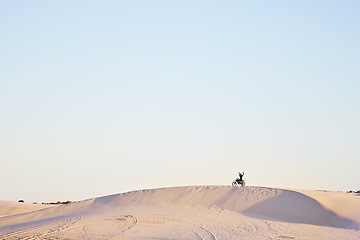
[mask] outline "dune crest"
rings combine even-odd
[[[287,222],[310,224],[324,226],[347,228],[356,228],[357,224],[353,221],[339,216],[331,210],[326,209],[317,201],[304,194],[294,191],[260,187],[247,187],[243,188],[226,186],[192,186],[190,187],[180,187],[143,190],[110,196],[103,197],[96,199],[94,203],[99,203],[114,207],[129,204],[137,204],[146,205],[151,204],[160,205],[164,204],[183,205],[192,205],[205,207],[209,208],[216,207],[236,212],[248,214],[250,216],[269,218]]]

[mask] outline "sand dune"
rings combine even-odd
[[[0,201],[0,217],[19,214],[21,213],[30,212],[50,207],[49,205],[37,204],[22,203],[9,201]]]
[[[186,239],[360,239],[359,223],[360,219],[360,197],[349,194],[333,194],[329,200],[321,193],[314,191],[300,191],[258,187],[200,186],[192,186],[142,190],[102,197],[71,204],[44,209],[0,218],[0,238],[5,239],[21,239],[27,237],[31,239]],[[352,209],[340,210],[349,202]]]
[[[324,191],[297,190],[295,190],[317,200],[319,203],[327,209],[330,209],[340,216],[345,218],[350,219],[357,223],[357,225],[360,225],[360,194],[351,194],[342,192]]]

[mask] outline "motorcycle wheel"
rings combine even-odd
[[[241,184],[244,188],[246,184],[244,180]]]
[[[232,184],[232,186],[237,186],[237,182],[235,181],[233,181]]]

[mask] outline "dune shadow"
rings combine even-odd
[[[99,204],[105,205],[109,203],[118,197],[121,194],[115,194],[111,195],[100,197],[94,199],[94,203],[96,204],[100,203]]]
[[[280,221],[294,223],[308,224],[320,226],[325,226],[338,228],[355,229],[359,227],[357,223],[349,219],[344,218],[331,211],[326,209],[316,200],[300,193],[288,190],[284,190],[281,194],[272,198],[263,201],[241,212],[252,217],[263,219],[267,219],[269,218]]]

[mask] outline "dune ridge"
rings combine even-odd
[[[287,222],[311,224],[315,225],[348,228],[358,228],[357,222],[339,216],[334,212],[325,208],[316,200],[304,194],[291,190],[285,190],[272,188],[258,187],[235,188],[228,186],[191,186],[189,187],[179,187],[142,190],[102,197],[95,199],[94,203],[102,204],[114,207],[129,204],[153,204],[158,205],[164,204],[183,205],[197,205],[208,208],[215,207],[241,213],[260,218],[269,218]]]

